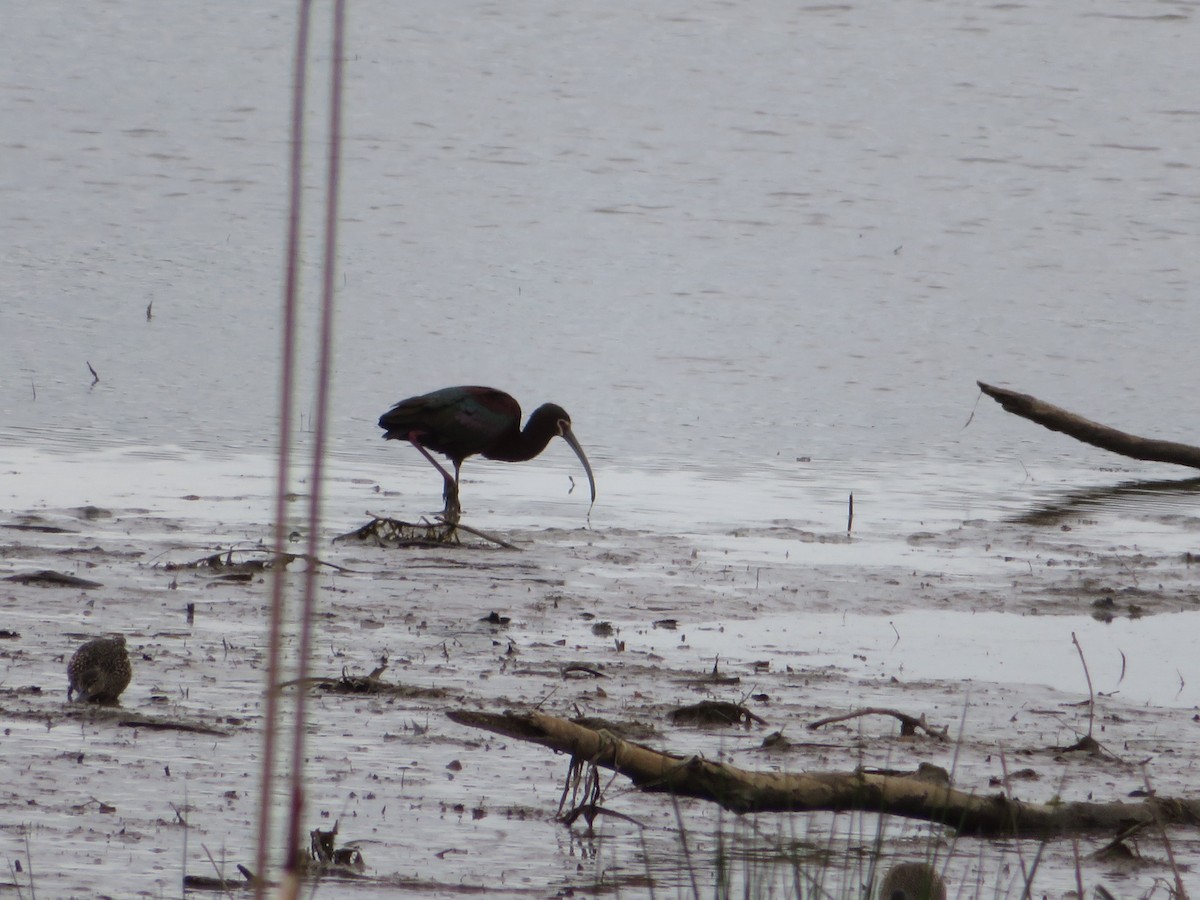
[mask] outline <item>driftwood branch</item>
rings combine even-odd
[[[334,538],[334,542],[351,539],[363,541],[372,541],[381,546],[433,548],[459,544],[458,532],[463,531],[510,550],[520,550],[521,548],[499,537],[461,523],[444,519],[431,523],[411,523],[367,512],[373,517],[371,521],[355,530]]]
[[[1200,825],[1200,800],[1174,800],[1152,797],[1136,803],[1027,803],[1001,795],[979,796],[952,788],[944,779],[919,773],[899,775],[866,771],[807,773],[752,772],[698,757],[684,757],[657,751],[619,738],[606,730],[593,730],[556,717],[536,712],[498,714],[460,710],[447,713],[456,722],[547,747],[624,775],[642,790],[710,800],[736,813],[819,811],[867,811],[942,823],[964,833],[981,835],[1048,837],[1091,830],[1117,831],[1141,822],[1159,825]]]
[[[808,730],[816,730],[826,725],[866,716],[875,715],[891,716],[897,719],[901,724],[901,736],[914,736],[918,729],[923,731],[930,736],[941,741],[948,741],[948,727],[944,726],[940,728],[928,724],[923,714],[919,717],[915,717],[897,710],[886,708],[868,708],[821,719],[807,724]]]
[[[1139,437],[1092,421],[1028,395],[989,385],[980,381],[978,385],[983,392],[997,401],[1006,411],[1026,418],[1051,430],[1056,431],[1105,450],[1139,460],[1170,463],[1200,469],[1200,447],[1174,442]]]

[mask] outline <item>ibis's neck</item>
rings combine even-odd
[[[489,459],[514,462],[530,460],[539,455],[546,447],[551,439],[558,434],[558,426],[554,418],[539,417],[535,414],[530,419],[523,430],[517,430],[516,425],[482,455]]]

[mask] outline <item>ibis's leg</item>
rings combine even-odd
[[[445,506],[443,514],[443,519],[453,526],[458,523],[461,513],[461,508],[459,500],[459,489],[460,463],[456,463],[453,482],[447,480],[444,484],[444,496]]]
[[[408,439],[442,475],[444,480],[443,496],[445,501],[443,516],[451,524],[457,524],[460,513],[460,507],[458,497],[458,480],[459,464],[455,464],[455,475],[451,475],[442,464],[437,461],[426,449],[415,436],[410,435]]]

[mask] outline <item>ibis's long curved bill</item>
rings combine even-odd
[[[562,436],[571,447],[580,460],[586,472],[589,481],[591,498],[591,502],[594,504],[596,496],[596,491],[594,478],[592,470],[588,460],[581,446],[575,437],[569,424],[564,422],[560,426]]]

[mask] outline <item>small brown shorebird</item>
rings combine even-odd
[[[67,667],[68,683],[68,701],[76,691],[81,702],[114,703],[130,682],[132,673],[124,635],[94,639],[84,644],[74,653]]]
[[[879,894],[879,900],[946,900],[947,890],[944,881],[932,867],[924,863],[906,862],[894,866],[883,880]]]

